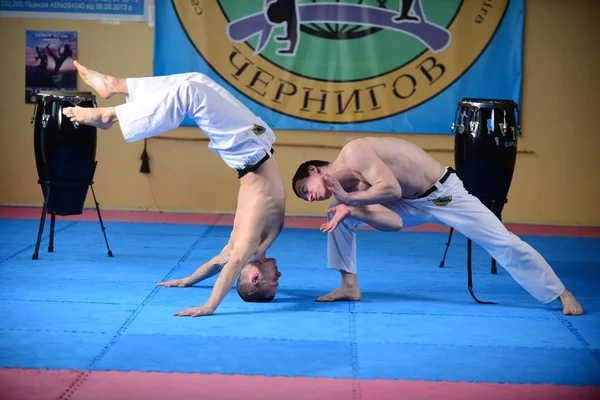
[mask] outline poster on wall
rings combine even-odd
[[[109,20],[143,22],[153,22],[153,10],[154,0],[64,0],[42,1],[0,0],[0,17],[29,18],[38,18],[98,20]]]
[[[464,98],[512,99],[519,104],[521,87],[524,0],[336,0],[172,0],[156,2],[156,22],[154,75],[163,75],[193,71],[206,74],[223,86],[275,129],[376,132],[429,133],[452,134],[451,127],[459,101]],[[184,124],[194,124],[188,119]]]
[[[73,91],[77,89],[77,72],[73,65],[73,60],[77,59],[77,32],[41,31],[26,31],[26,68],[25,97],[26,103],[36,103],[35,95],[40,91],[46,90],[57,91]]]

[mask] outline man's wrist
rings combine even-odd
[[[347,206],[348,210],[348,215],[352,217],[357,217],[357,208],[354,206]]]
[[[348,206],[351,206],[351,197],[349,192],[345,192],[342,198],[342,204],[344,204]]]

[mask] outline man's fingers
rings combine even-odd
[[[324,176],[324,180],[328,183],[332,185],[335,181],[335,179],[333,177],[329,176]]]
[[[322,226],[321,231],[324,233],[326,233],[334,231],[337,227],[338,223],[337,222],[333,222]]]
[[[193,308],[189,308],[173,314],[176,316],[187,316],[196,317],[200,316],[211,315],[213,311],[213,310],[205,308],[206,307],[197,307]]]

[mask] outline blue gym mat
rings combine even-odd
[[[206,302],[214,282],[214,277],[191,288],[156,288],[155,282],[186,276],[218,252],[227,241],[231,228],[222,226],[105,222],[107,237],[115,257],[109,258],[98,222],[57,221],[53,254],[47,252],[48,224],[37,261],[32,257],[39,221],[0,218],[0,367],[60,369],[215,373],[252,375],[427,380],[582,385],[600,385],[600,238],[521,236],[546,258],[570,291],[584,304],[585,316],[564,317],[558,301],[543,306],[530,296],[499,266],[497,276],[490,273],[491,259],[481,247],[473,245],[474,290],[479,299],[499,302],[495,305],[477,305],[467,292],[466,239],[458,233],[453,237],[444,268],[439,268],[448,233],[359,231],[358,238],[359,281],[364,296],[361,302],[316,303],[313,299],[339,286],[339,273],[326,269],[326,236],[317,230],[286,228],[267,255],[277,258],[281,272],[280,289],[275,301],[265,304],[244,303],[233,289],[213,316],[198,318],[173,317],[174,312]]]

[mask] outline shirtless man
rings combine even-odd
[[[154,136],[178,127],[186,115],[190,116],[210,139],[209,148],[223,159],[228,166],[237,170],[240,183],[236,212],[232,232],[228,243],[218,255],[197,269],[190,277],[156,284],[167,287],[183,287],[190,286],[220,272],[208,301],[203,306],[186,309],[174,314],[178,316],[202,316],[212,314],[229,291],[238,275],[237,291],[245,301],[270,301],[276,294],[280,274],[275,260],[266,256],[266,251],[282,230],[285,213],[285,193],[279,167],[273,155],[274,133],[266,124],[223,88],[203,74],[191,73],[157,77],[121,79],[88,69],[75,60],[74,64],[83,80],[103,98],[107,99],[116,94],[127,95],[127,102],[116,107],[96,108],[66,107],[63,111],[64,115],[74,122],[106,129],[118,121],[125,140],[130,142]]]
[[[366,224],[382,231],[394,231],[432,221],[453,227],[480,245],[507,270],[512,277],[538,301],[548,303],[558,298],[563,306],[563,313],[567,315],[583,315],[582,306],[566,288],[542,256],[529,245],[507,230],[500,220],[476,198],[465,190],[461,181],[451,168],[445,168],[420,148],[404,140],[388,138],[364,138],[354,140],[345,145],[335,161],[329,162],[314,160],[301,164],[292,180],[293,189],[296,195],[305,201],[322,201],[334,196],[336,200],[328,210],[328,222],[321,227],[322,232],[328,232],[328,267],[340,271],[342,276],[342,286],[316,301],[360,300],[361,294],[357,281],[356,250],[356,228]]]

